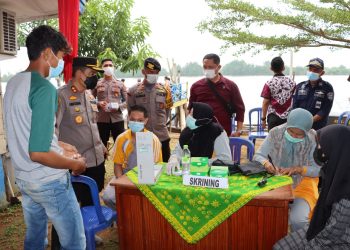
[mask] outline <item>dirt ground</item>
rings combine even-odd
[[[21,204],[10,206],[0,211],[0,249],[7,250],[14,250],[23,249],[23,242],[25,234],[25,227]],[[110,249],[119,249],[117,230],[116,226],[107,229],[97,234],[104,240],[103,245],[97,247],[97,249],[105,250]],[[106,172],[105,183],[107,184],[110,179],[114,174],[112,161],[108,160],[110,161],[106,161]],[[171,134],[171,139],[170,146],[173,150],[178,140],[179,134]],[[246,154],[245,148],[243,149],[242,158],[245,158]],[[49,233],[49,245],[47,249],[50,249],[50,240],[51,236]],[[52,230],[49,224],[49,232]],[[256,143],[260,145],[260,141]]]

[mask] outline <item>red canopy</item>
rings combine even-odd
[[[78,52],[78,42],[79,20],[79,0],[58,0],[58,6],[59,28],[60,32],[65,36],[72,47],[72,53],[64,57],[65,64],[64,71],[64,80],[66,84],[71,77],[72,75],[72,59],[77,56]]]

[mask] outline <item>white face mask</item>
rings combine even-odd
[[[157,83],[158,78],[158,74],[147,74],[146,77],[146,79],[149,84],[153,84]]]
[[[202,72],[204,72],[204,76],[209,79],[211,79],[215,78],[216,75],[215,70],[216,69],[206,69]]]
[[[114,67],[103,67],[104,73],[106,76],[112,76],[114,72]]]

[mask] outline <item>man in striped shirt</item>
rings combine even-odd
[[[137,156],[135,148],[136,144],[136,132],[148,132],[144,127],[148,120],[148,114],[146,109],[142,106],[135,105],[129,108],[129,116],[128,127],[130,128],[118,136],[115,142],[113,153],[114,169],[116,179],[129,171],[137,165]],[[108,183],[103,195],[104,203],[113,209],[115,209],[116,200],[115,197],[115,189]],[[153,150],[154,162],[162,162],[162,155],[161,144],[157,136],[153,133]]]

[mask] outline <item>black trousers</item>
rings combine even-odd
[[[170,144],[170,139],[168,139],[166,140],[161,142],[162,146],[162,154],[163,162],[168,162],[168,161],[170,157],[170,147],[169,142]]]
[[[104,160],[101,164],[95,167],[91,167],[86,169],[86,171],[81,174],[90,177],[96,181],[98,189],[100,193],[104,187],[105,166]],[[80,203],[81,207],[93,205],[89,188],[87,185],[80,183],[73,183],[73,188],[77,197],[78,202]]]
[[[112,122],[106,123],[101,123],[99,122],[97,123],[100,136],[101,140],[106,147],[111,133],[112,135],[114,142],[118,135],[124,132],[124,121],[122,121],[113,123]]]
[[[278,116],[277,115],[272,113],[267,116],[268,130],[269,131],[273,128],[282,124],[286,123],[287,119],[282,119]]]

